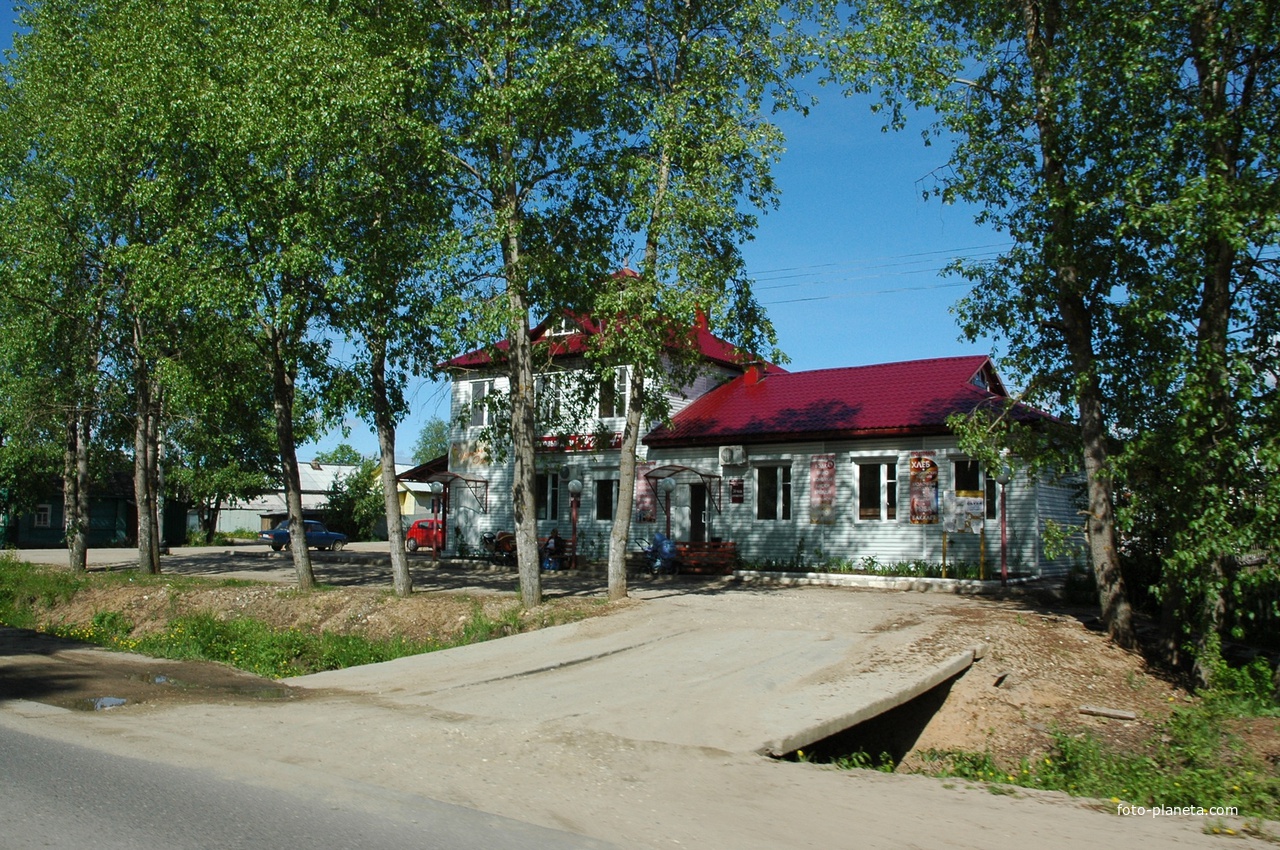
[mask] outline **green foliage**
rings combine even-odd
[[[331,530],[343,532],[355,540],[375,540],[378,523],[384,516],[384,502],[378,462],[372,459],[363,461],[346,475],[338,476],[328,494],[325,510],[326,526]]]
[[[155,657],[217,661],[267,677],[285,677],[377,662],[502,637],[563,622],[564,615],[548,609],[532,615],[513,605],[496,616],[489,616],[477,600],[458,635],[448,640],[413,641],[402,638],[376,642],[359,636],[294,629],[279,631],[253,618],[220,619],[207,612],[172,618],[161,632],[134,636],[135,624],[122,612],[100,610],[85,624],[62,624],[48,628],[51,633],[119,650],[144,653]],[[121,573],[89,576],[20,563],[10,554],[0,555],[0,623],[21,628],[41,628],[49,605],[72,598],[79,590],[95,585],[134,582],[161,586],[178,593],[187,588],[210,585],[206,580]],[[214,582],[218,586],[249,586],[245,581]]]
[[[1263,657],[1258,657],[1248,664],[1232,668],[1225,660],[1219,659],[1214,669],[1210,688],[1203,696],[1205,700],[1227,714],[1245,716],[1280,716],[1280,685],[1278,685],[1277,672]]]
[[[1053,749],[1048,755],[1010,767],[999,765],[990,754],[955,751],[929,751],[923,754],[929,774],[959,777],[986,783],[1058,790],[1077,796],[1111,799],[1116,804],[1173,807],[1237,807],[1241,815],[1274,818],[1280,811],[1280,778],[1273,768],[1249,753],[1227,726],[1224,714],[1210,702],[1198,706],[1179,708],[1144,746],[1115,751],[1090,735],[1053,734]]]
[[[449,423],[437,417],[432,417],[425,422],[414,445],[413,458],[416,464],[423,464],[447,454],[449,450]]]
[[[892,774],[895,770],[895,764],[891,755],[885,751],[874,757],[868,753],[859,751],[841,756],[832,761],[833,766],[842,770],[873,770]]]
[[[316,453],[314,459],[317,463],[325,464],[358,466],[369,460],[363,456],[350,444],[343,442],[331,450]]]
[[[1280,455],[1277,451],[1277,268],[1273,259],[1280,234],[1280,142],[1271,125],[1280,104],[1280,23],[1267,4],[1149,3],[1066,4],[1059,2],[938,4],[903,1],[854,3],[853,22],[833,63],[864,89],[883,87],[897,127],[904,102],[933,108],[955,145],[933,193],[981,205],[978,220],[1010,236],[1014,245],[993,260],[955,265],[974,288],[955,309],[968,339],[993,338],[1004,352],[1004,366],[1025,387],[1022,400],[1054,413],[1078,415],[1079,431],[1067,441],[1044,441],[999,409],[982,412],[969,424],[967,449],[976,453],[1008,445],[1032,464],[1063,469],[1059,447],[1074,444],[1088,476],[1094,559],[1107,611],[1123,610],[1123,588],[1110,556],[1114,528],[1125,530],[1126,573],[1156,588],[1167,646],[1191,645],[1202,681],[1213,666],[1220,638],[1235,629],[1261,637],[1268,629],[1232,621],[1232,613],[1260,584],[1274,586],[1280,512]],[[868,68],[848,47],[863,44],[882,59]],[[914,42],[894,38],[913,26],[930,34]],[[1113,489],[1124,497],[1116,523],[1112,522]]]
[[[802,552],[794,559],[781,561],[768,559],[743,563],[742,569],[770,572],[856,574],[904,577],[939,578],[974,580],[980,579],[981,569],[979,564],[961,560],[948,562],[944,568],[941,562],[931,562],[921,559],[884,563],[873,556],[863,556],[856,564],[852,561],[824,554],[819,550],[813,558],[805,558]],[[987,579],[992,577],[989,564]]]
[[[56,602],[68,600],[89,583],[89,578],[82,573],[74,573],[43,568],[18,561],[13,552],[0,552],[0,623],[21,628],[32,628],[37,622],[41,610]]]
[[[128,641],[123,648],[158,657],[217,661],[264,676],[278,678],[383,661],[440,648],[430,643],[416,643],[399,638],[383,642],[373,642],[359,637],[325,632],[318,634],[296,630],[275,631],[263,622],[248,618],[222,620],[210,614],[195,614],[173,620],[163,632]]]

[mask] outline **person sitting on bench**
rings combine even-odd
[[[562,568],[564,546],[557,529],[553,528],[543,544],[541,562],[542,570],[557,571]]]

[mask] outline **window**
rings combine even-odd
[[[757,481],[756,493],[757,503],[757,520],[789,520],[791,516],[791,496],[792,470],[790,466],[775,466],[773,467],[760,467],[756,469]]]
[[[858,484],[859,520],[896,520],[897,490],[897,466],[893,463],[859,463],[858,468]]]
[[[536,516],[538,520],[557,520],[559,516],[559,475],[554,473],[536,475]]]
[[[953,489],[958,492],[962,491],[977,492],[983,489],[980,470],[978,462],[973,460],[953,461]]]
[[[560,375],[540,375],[535,378],[535,396],[538,422],[545,428],[555,428],[561,416],[562,392],[562,380]]]
[[[964,491],[971,495],[983,494],[985,499],[985,515],[987,519],[998,519],[998,485],[993,477],[983,476],[978,462],[971,460],[953,462],[953,479],[954,489],[958,492]]]
[[[476,427],[484,426],[491,423],[487,404],[485,402],[487,396],[493,392],[494,386],[494,380],[471,381],[470,416],[470,425]]]
[[[595,484],[595,519],[601,521],[612,521],[618,492],[618,480],[597,480]]]
[[[52,504],[38,504],[35,509],[33,524],[35,528],[50,528],[52,523]]]
[[[614,370],[612,374],[601,381],[599,396],[599,418],[625,418],[627,405],[627,369],[624,367]]]

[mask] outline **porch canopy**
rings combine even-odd
[[[445,492],[449,492],[455,484],[461,486],[470,492],[481,512],[487,514],[488,510],[488,495],[489,483],[487,479],[476,476],[466,476],[449,471],[443,462],[447,459],[443,457],[436,460],[413,468],[397,476],[397,480],[403,484],[412,492],[430,492],[430,484],[437,482],[442,484]]]
[[[661,482],[668,479],[676,483],[688,483],[696,480],[706,484],[708,495],[717,512],[722,514],[721,479],[720,475],[680,465],[665,465],[651,470],[644,474],[645,481],[656,499],[658,499]],[[669,520],[669,499],[664,506]]]

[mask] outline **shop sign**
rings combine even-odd
[[[915,524],[935,524],[939,522],[938,466],[933,457],[937,454],[932,451],[910,452],[909,468],[910,523]]]
[[[836,462],[834,453],[810,456],[810,523],[828,525],[835,523],[836,475]]]

